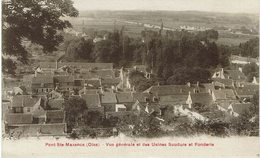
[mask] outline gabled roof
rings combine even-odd
[[[217,85],[217,83],[220,83],[226,85],[224,86],[233,87],[234,85],[234,81],[231,79],[224,79],[218,78],[214,78],[212,79],[215,85]]]
[[[247,96],[253,96],[259,89],[259,85],[252,84],[250,85],[244,85],[243,87],[235,88],[235,90],[236,94],[240,97]]]
[[[83,89],[79,90],[79,93],[80,95],[85,94],[99,94],[100,93],[100,89],[87,89],[81,88]]]
[[[237,70],[224,70],[224,74],[225,78],[229,79],[238,80],[245,80],[246,78],[246,76],[241,71]]]
[[[129,103],[134,102],[134,99],[131,92],[127,93],[116,93],[116,96],[118,103]]]
[[[101,104],[99,94],[84,94],[80,96],[86,101],[87,108],[88,106],[89,108],[92,107],[101,107]]]
[[[104,78],[101,80],[101,84],[103,85],[107,84],[111,85],[109,84],[114,85],[118,85],[120,82],[121,81],[120,78]]]
[[[187,85],[163,85],[159,86],[153,86],[143,92],[148,93],[149,93],[149,92],[153,94],[155,94],[159,96],[166,95],[175,95],[188,94],[189,92],[194,93],[194,90],[198,90],[199,92],[199,87],[196,85],[191,85],[190,87]]]
[[[74,77],[70,75],[68,76],[54,76],[54,80],[55,82],[64,83],[70,83],[74,82]]]
[[[48,84],[48,83],[52,84],[55,82],[53,80],[53,76],[49,75],[51,76],[48,75],[46,76],[38,76],[40,77],[36,76],[38,77],[33,77],[32,80],[32,84],[39,84],[44,83]]]
[[[211,105],[213,101],[212,96],[208,93],[195,93],[190,95],[193,103],[199,103],[205,105]]]
[[[48,110],[47,109],[46,114],[47,119],[58,119],[56,118],[63,119],[64,117],[64,111],[62,110]]]
[[[115,78],[115,74],[113,70],[112,69],[110,70],[111,69],[107,70],[93,70],[91,71],[87,69],[80,69],[80,73],[82,74],[83,78],[97,78],[101,77],[102,78]]]
[[[233,111],[239,114],[242,114],[250,109],[250,107],[254,106],[250,103],[235,103],[237,104],[232,104]]]
[[[33,122],[33,118],[32,114],[21,114],[9,113],[5,115],[7,123],[10,125],[15,124],[31,124]]]
[[[101,87],[101,84],[99,79],[87,79],[86,81],[85,79],[85,84],[89,87],[97,88]]]
[[[150,100],[151,100],[154,98],[152,97],[156,95],[154,94],[146,93],[142,93],[134,92],[136,93],[132,93],[132,94],[134,101],[138,101],[137,100],[142,103],[146,102],[146,98]]]
[[[222,89],[220,90],[214,90],[213,92],[216,99],[217,100],[230,99],[234,99],[235,101],[236,97],[233,90],[231,89]]]
[[[13,96],[11,104],[12,107],[33,107],[38,101],[42,99],[41,97],[28,95],[16,95],[18,96]]]
[[[160,96],[160,97],[159,101],[160,105],[176,105],[185,104],[186,101],[188,97],[188,95],[168,95],[164,96]]]
[[[117,103],[116,94],[114,93],[108,92],[106,92],[102,94],[101,97],[101,103],[106,103],[104,104],[108,103],[106,104],[111,103]]]
[[[48,100],[48,105],[49,105],[51,109],[62,109],[64,104],[64,99],[52,99]]]

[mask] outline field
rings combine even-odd
[[[111,31],[115,28],[120,29],[125,25],[125,32],[128,36],[135,37],[140,37],[140,32],[145,29],[156,29],[152,27],[148,28],[143,25],[147,24],[152,25],[159,27],[161,26],[161,21],[163,21],[164,27],[175,30],[176,29],[180,29],[181,26],[186,26],[193,27],[198,30],[202,30],[214,28],[219,28],[234,29],[238,29],[244,26],[250,29],[258,29],[258,16],[253,14],[238,14],[216,13],[207,12],[187,11],[124,11],[83,11],[85,12],[80,12],[80,16],[76,18],[65,18],[70,21],[76,31],[80,32],[84,31],[92,35],[94,31],[99,31],[104,30]],[[218,30],[220,33],[219,39],[219,43],[231,45],[237,45],[242,42],[244,42],[251,38],[255,37],[257,35],[234,35],[228,31]]]

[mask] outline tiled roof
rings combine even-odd
[[[153,86],[143,92],[150,93],[148,92],[155,94],[159,96],[166,95],[175,95],[188,94],[189,92],[194,93],[194,90],[198,90],[199,92],[199,87],[198,87],[195,85],[191,85],[190,87],[187,85],[164,85],[160,86]]]
[[[75,67],[79,68],[92,69],[113,69],[113,63],[92,63],[76,62],[58,62],[58,68],[65,66]],[[37,62],[39,63],[35,63],[34,66],[38,66],[42,68],[46,68],[55,69],[56,67],[56,62]]]
[[[86,105],[89,107],[100,107],[101,106],[99,94],[84,94],[80,96],[86,101]]]
[[[154,98],[152,97],[156,95],[148,93],[138,93],[136,92],[132,94],[132,95],[134,99],[134,101],[137,101],[138,99],[138,101],[143,103],[146,102],[146,98],[150,100],[151,100]]]
[[[47,109],[46,114],[47,119],[57,119],[55,118],[63,119],[64,117],[64,111],[62,110],[48,110]]]
[[[7,123],[10,125],[15,124],[31,124],[33,122],[33,118],[32,114],[21,114],[9,113],[5,115]]]
[[[104,104],[113,103],[117,103],[116,94],[114,93],[108,92],[106,92],[102,94],[101,97],[101,103],[106,103]]]
[[[244,112],[249,110],[249,108],[253,106],[252,105],[251,103],[238,103],[236,104],[232,104],[233,111],[239,114],[243,114]]]
[[[89,85],[87,86],[90,87],[97,88],[101,87],[101,84],[99,79],[87,79],[86,81],[85,79],[85,84]]]
[[[33,77],[32,79],[32,83],[35,84],[48,83],[52,83],[50,84],[54,83],[53,80],[53,76],[42,76],[40,77]]]
[[[85,94],[99,94],[100,93],[100,89],[87,89],[81,88],[83,89],[79,90],[79,93],[80,95]]]
[[[101,77],[102,78],[115,78],[115,74],[113,70],[94,70],[90,71],[85,69],[81,69],[80,72],[84,79],[85,78],[97,78]]]
[[[219,100],[226,99],[236,99],[236,97],[233,90],[231,89],[223,89],[219,90],[214,90],[213,92],[216,98],[216,100],[221,99]]]
[[[234,81],[231,79],[224,79],[218,78],[214,78],[212,79],[215,85],[217,85],[217,81],[218,82],[225,85],[226,86],[233,87],[234,85]]]
[[[235,89],[236,94],[240,97],[241,96],[251,96],[255,94],[259,89],[259,85],[255,85],[251,84],[253,85],[244,85],[244,87],[240,87]]]
[[[48,104],[51,109],[62,109],[64,104],[64,99],[50,99],[49,101],[48,99]]]
[[[117,93],[116,96],[118,103],[127,103],[134,102],[134,99],[131,92],[127,93]]]
[[[229,79],[238,80],[245,80],[246,78],[246,77],[241,71],[237,70],[224,70],[224,74],[225,78]]]
[[[107,84],[108,84],[111,85],[109,84],[115,85],[119,84],[121,80],[119,79],[121,78],[103,78],[101,81],[102,85]]]
[[[193,93],[195,94],[191,94],[191,98],[193,103],[199,103],[204,105],[208,105],[212,104],[213,100],[211,95],[208,93]]]
[[[160,97],[159,101],[160,105],[174,105],[185,104],[186,101],[188,97],[188,95],[168,95],[164,96],[160,96]]]
[[[55,82],[64,83],[73,83],[74,81],[74,77],[70,75],[71,76],[55,76],[54,79]]]
[[[39,100],[40,98],[41,100],[41,97],[28,95],[15,95],[17,96],[13,96],[12,101],[12,102],[11,106],[14,107],[33,107]]]

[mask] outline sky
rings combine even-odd
[[[187,10],[206,11],[220,12],[237,13],[260,13],[260,0],[73,0],[76,8],[81,11],[88,10],[164,10],[183,11]]]

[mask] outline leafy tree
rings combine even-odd
[[[16,65],[16,63],[12,60],[9,58],[6,59],[2,58],[2,65],[3,65],[2,69],[3,73],[5,73],[15,75]]]
[[[246,64],[243,68],[243,72],[247,77],[247,79],[250,83],[253,79],[253,77],[258,77],[259,75],[259,67],[255,64],[257,63],[249,63],[251,64]]]
[[[205,83],[209,82],[209,80],[211,76],[210,72],[207,70],[199,68],[178,68],[172,73],[175,74],[167,79],[167,84],[186,84],[188,82],[193,83],[202,82],[200,83]]]
[[[259,56],[259,37],[251,39],[250,40],[244,43],[241,43],[239,46],[240,50],[240,54],[243,56],[247,57],[251,57],[255,58]]]
[[[87,125],[93,128],[96,128],[101,126],[102,124],[102,113],[98,111],[89,111],[87,117]]]
[[[77,97],[71,97],[73,98],[69,98],[65,103],[64,108],[66,116],[66,122],[68,127],[68,131],[70,131],[74,128],[78,127],[81,122],[82,118],[84,119],[86,114],[87,106],[85,100],[81,98]],[[85,122],[84,120],[83,122]]]
[[[29,1],[27,0],[11,0],[2,3],[2,12],[3,24],[2,28],[3,36],[3,55],[8,56],[14,56],[20,61],[24,63],[28,62],[28,53],[22,43],[27,40],[31,41],[33,43],[38,44],[42,46],[44,52],[51,52],[57,50],[57,47],[64,38],[57,32],[71,26],[69,22],[61,19],[61,17],[68,16],[77,16],[78,12],[73,6],[73,2],[70,0],[48,0],[50,1],[40,0]]]
[[[85,60],[92,61],[91,54],[94,46],[92,40],[86,40],[83,38],[79,39],[77,39],[70,42],[67,47],[66,50],[65,56],[67,60],[73,60],[71,61],[80,60]]]

